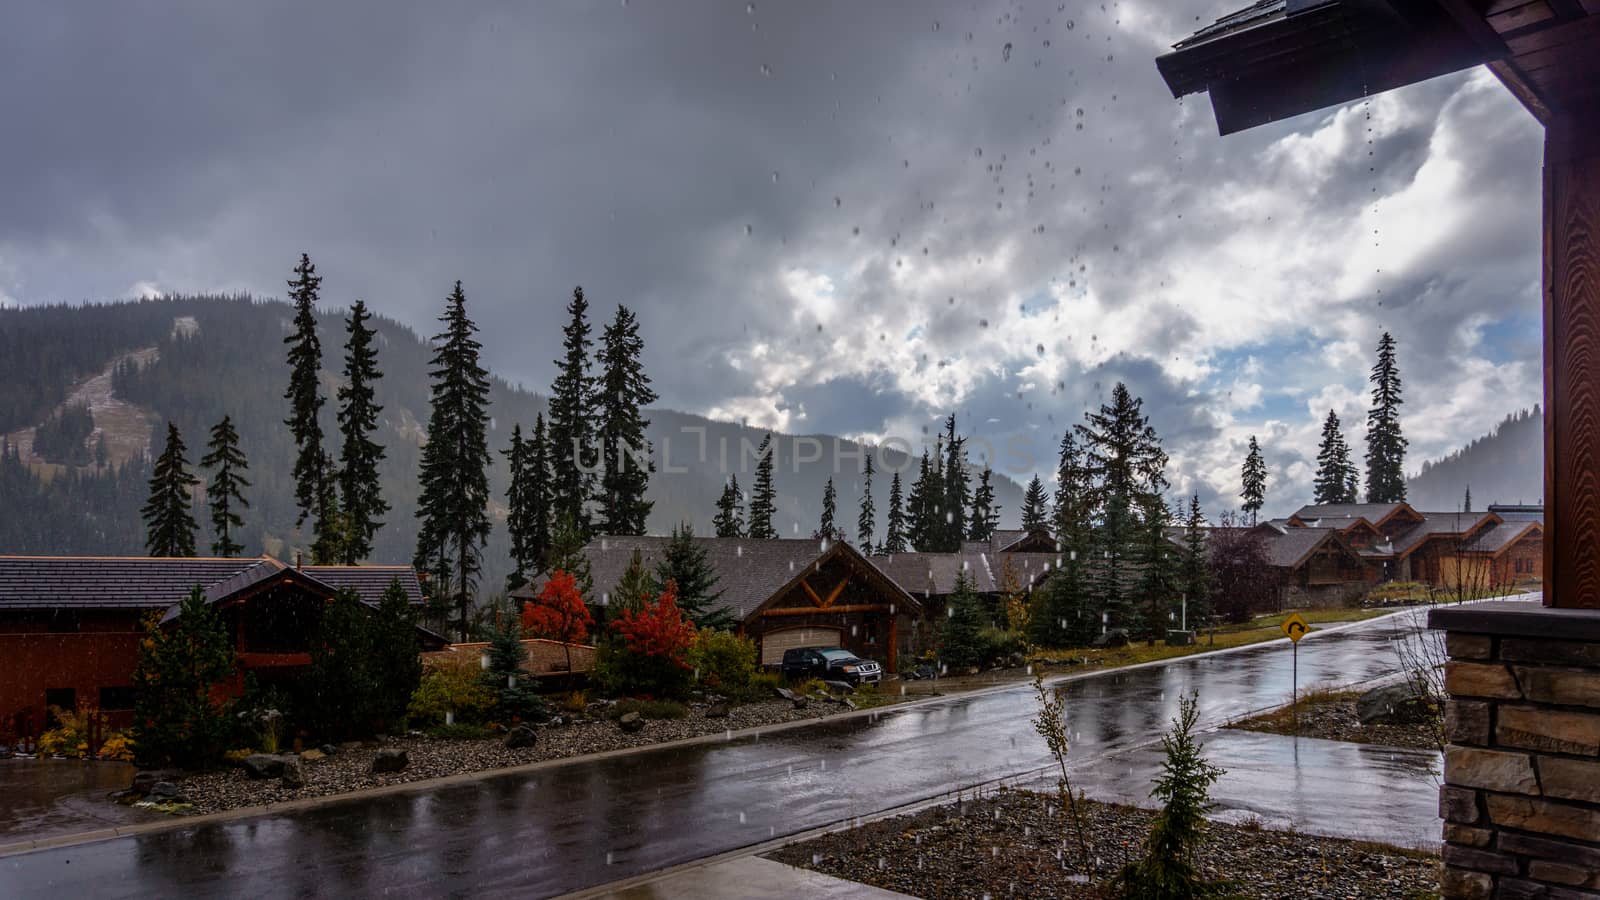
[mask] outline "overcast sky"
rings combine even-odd
[[[1046,473],[1061,431],[1123,379],[1144,399],[1173,459],[1173,490],[1232,505],[1247,437],[1258,435],[1269,461],[1269,513],[1307,503],[1322,416],[1335,408],[1360,454],[1373,348],[1385,328],[1398,338],[1412,471],[1539,399],[1539,127],[1482,69],[1220,139],[1204,95],[1173,101],[1152,61],[1172,43],[1245,0],[1037,3],[594,2],[473,4],[323,3],[11,4],[0,32],[0,114],[10,127],[0,146],[0,304],[100,300],[163,292],[245,291],[278,297],[300,251],[313,254],[330,306],[357,299],[428,334],[453,279],[462,278],[494,371],[539,390],[552,379],[564,302],[580,283],[602,319],[620,302],[638,311],[662,405],[779,429],[918,441],[948,410],[990,442],[1025,441]],[[997,463],[1025,481],[1032,468],[1003,453]]]

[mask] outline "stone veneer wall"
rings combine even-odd
[[[1525,604],[1496,603],[1434,610],[1429,625],[1445,630],[1448,651],[1445,774],[1440,799],[1444,843],[1441,894],[1446,898],[1600,898],[1600,618],[1595,611],[1548,609]]]

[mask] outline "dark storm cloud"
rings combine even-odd
[[[1417,405],[1485,352],[1462,323],[1537,307],[1537,144],[1511,102],[1458,75],[1414,87],[1339,118],[1330,111],[1220,139],[1203,96],[1173,102],[1151,62],[1170,42],[1237,4],[1204,0],[1175,3],[593,3],[589,4],[218,4],[93,10],[31,2],[14,9],[0,35],[0,112],[20,129],[0,146],[0,303],[121,297],[136,289],[278,293],[298,252],[312,252],[334,305],[359,298],[426,333],[453,279],[463,279],[494,370],[535,389],[550,382],[563,304],[581,282],[600,321],[620,302],[637,309],[647,341],[646,362],[666,405],[809,430],[912,437],[951,407],[985,434],[1039,434],[1046,448],[1120,377],[1137,390],[1190,477],[1226,471],[1252,413],[1226,406],[1235,381],[1314,395],[1332,381],[1357,391],[1364,367],[1316,363],[1321,346],[1352,341],[1366,354],[1380,327],[1397,331]],[[1465,223],[1421,245],[1412,226],[1367,240],[1350,229],[1379,203],[1427,222]],[[1292,373],[1253,374],[1210,364],[1221,352],[1272,355],[1286,340],[1307,344]],[[1470,193],[1428,195],[1426,184],[1451,165],[1469,173]],[[1499,369],[1479,379],[1516,394],[1526,386]],[[1355,268],[1385,268],[1358,303]]]

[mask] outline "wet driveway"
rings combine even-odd
[[[8,897],[546,896],[595,885],[1041,768],[1050,760],[1029,721],[1035,710],[1030,686],[1018,686],[767,735],[599,759],[424,791],[356,799],[306,811],[218,823],[0,859],[0,884]],[[1232,770],[1217,792],[1233,815],[1290,823],[1303,830],[1413,843],[1436,834],[1436,787],[1427,772],[1430,755],[1223,731],[1208,737],[1218,762]],[[1203,723],[1209,724],[1288,701],[1291,657],[1285,640],[1267,646],[1067,681],[1073,775],[1091,796],[1143,802],[1157,757],[1148,749],[1176,711],[1179,696],[1199,690]],[[1397,669],[1391,641],[1411,630],[1414,620],[1404,616],[1375,620],[1306,640],[1299,653],[1300,683],[1360,681]]]
[[[107,793],[128,788],[135,769],[128,763],[47,759],[0,759],[0,844],[23,838],[31,839],[161,819],[162,814],[106,802]]]

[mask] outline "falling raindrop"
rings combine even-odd
[[[1012,44],[1008,42],[1004,44],[1002,54],[1003,60],[1008,62],[1011,57],[1012,49]]]
[[[760,67],[760,73],[766,77],[771,77],[771,67],[767,64],[763,63]]]

